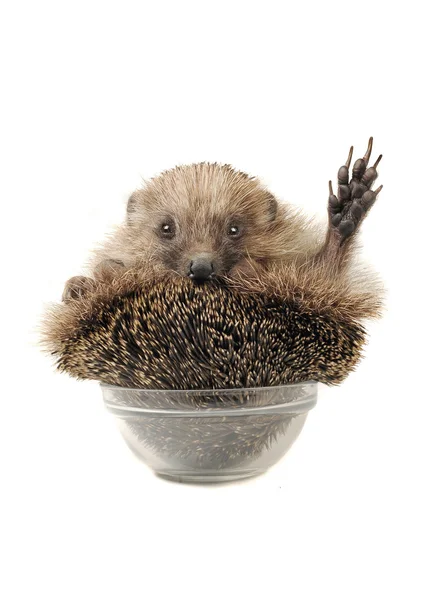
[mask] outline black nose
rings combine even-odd
[[[193,259],[190,263],[189,272],[189,276],[194,279],[203,281],[208,279],[212,276],[213,272],[213,263],[211,262],[211,258],[203,256],[198,256]]]

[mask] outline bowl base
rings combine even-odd
[[[264,473],[266,470],[258,469],[246,469],[248,470],[225,471],[221,472],[215,471],[197,472],[191,471],[187,472],[183,471],[169,471],[165,472],[155,471],[155,473],[158,477],[180,483],[197,483],[201,484],[208,483],[221,483],[243,479],[258,476]]]

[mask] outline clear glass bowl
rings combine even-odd
[[[277,462],[288,450],[301,432],[309,410],[315,406],[317,395],[317,382],[304,382],[296,384],[271,387],[216,390],[163,390],[133,389],[101,385],[106,408],[116,417],[119,428],[127,444],[137,456],[160,476],[179,481],[196,482],[221,482],[259,475]]]

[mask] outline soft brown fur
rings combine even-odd
[[[96,253],[93,264],[96,268],[105,259],[117,259],[129,267],[139,262],[148,262],[164,266],[169,270],[183,276],[188,275],[188,265],[191,257],[200,252],[213,254],[216,275],[223,275],[231,271],[239,263],[247,259],[266,267],[273,263],[303,262],[308,255],[317,253],[319,246],[318,233],[313,226],[299,211],[282,204],[256,179],[234,169],[228,165],[201,163],[173,168],[146,183],[145,187],[134,193],[129,200],[126,221]],[[173,240],[162,239],[158,233],[161,223],[172,218],[176,225],[176,236]],[[233,224],[240,224],[242,235],[236,240],[227,235],[227,228]]]
[[[101,281],[109,281],[133,268],[150,281],[152,273],[161,270],[178,277],[188,276],[188,264],[194,253],[207,252],[213,255],[216,275],[227,279],[228,283],[240,291],[274,294],[286,300],[295,300],[315,310],[324,308],[343,318],[357,319],[379,317],[382,300],[382,286],[376,274],[355,261],[357,232],[341,244],[330,224],[326,234],[298,210],[281,203],[256,179],[225,165],[202,163],[173,168],[151,180],[131,196],[127,209],[127,219],[95,253],[91,262],[96,286]],[[158,232],[160,224],[171,218],[177,226],[174,239],[162,239]],[[243,233],[238,240],[231,240],[225,232],[231,223],[240,224]],[[78,297],[78,285],[90,293],[91,279],[85,286],[83,278],[73,278],[73,296]]]

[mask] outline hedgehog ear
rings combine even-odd
[[[133,192],[135,193],[132,193],[128,200],[127,204],[126,213],[127,223],[130,225],[133,221],[133,217],[136,211],[137,206],[138,202],[138,197],[137,192]]]
[[[270,222],[274,221],[277,215],[278,209],[278,203],[276,198],[272,194],[268,193],[268,202],[269,208]]]

